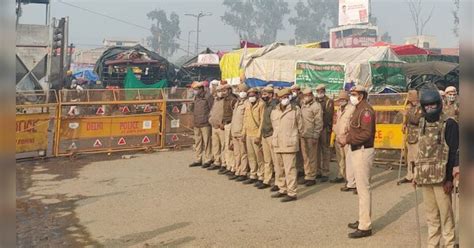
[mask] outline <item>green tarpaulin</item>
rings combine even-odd
[[[124,80],[124,88],[127,89],[159,89],[167,87],[167,80],[163,79],[155,83],[151,84],[144,84],[143,82],[136,78],[131,68],[127,68],[127,73]]]
[[[375,91],[381,90],[388,85],[397,90],[402,90],[405,88],[406,82],[404,71],[402,70],[403,62],[398,62],[379,61],[375,62],[370,62],[370,66],[372,77],[372,83]]]
[[[319,64],[308,62],[297,62],[296,67],[296,76],[295,83],[302,86],[306,87],[310,87],[314,89],[319,84],[325,84],[328,91],[337,91],[342,89],[344,84],[345,73],[345,69],[343,65],[335,64]]]

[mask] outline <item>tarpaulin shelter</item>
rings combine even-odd
[[[128,69],[131,67],[135,74],[139,75],[141,81],[145,84],[153,84],[164,79],[169,82],[174,81],[176,74],[175,66],[156,53],[147,49],[140,45],[135,45],[137,46],[129,47],[117,46],[107,49],[98,60],[93,70],[98,74],[100,79],[105,87],[112,86],[124,87],[123,83],[127,74]]]
[[[431,83],[435,85],[440,89],[443,89],[449,86],[454,86],[459,89],[459,64],[441,61],[429,61],[431,62],[411,63],[403,64],[402,68],[406,76],[410,78],[410,81],[407,88],[419,88],[428,83]]]
[[[78,71],[74,73],[73,74],[74,78],[79,79],[81,79],[85,81],[94,82],[98,81],[99,79],[98,75],[91,69],[85,69],[83,70]]]
[[[220,79],[221,75],[219,64],[220,57],[219,54],[208,48],[203,51],[182,64],[180,68],[178,73],[180,81],[185,85],[189,84],[193,81],[203,81],[205,80],[210,81],[216,79]]]
[[[256,48],[246,48],[240,49],[229,52],[223,55],[219,63],[221,72],[221,79],[226,80],[229,84],[234,85],[240,83],[240,79],[243,72],[241,68],[243,56],[248,55],[252,53],[258,49]]]
[[[294,83],[305,86],[314,87],[320,83],[326,84],[328,89],[334,91],[342,89],[345,83],[352,79],[367,87],[375,90],[389,86],[396,88],[404,89],[406,85],[405,77],[401,70],[401,66],[404,62],[400,60],[390,47],[341,48],[335,49],[309,48],[303,48],[278,44],[273,44],[259,49],[245,58],[245,70],[246,82],[252,82],[256,79],[269,83],[276,82],[285,82],[290,84]]]

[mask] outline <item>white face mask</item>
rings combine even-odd
[[[325,93],[318,93],[317,96],[319,98],[323,98],[325,95]]]
[[[347,105],[348,102],[345,100],[341,100],[340,102],[340,106],[344,106]]]
[[[297,97],[298,93],[297,95],[297,92],[292,92],[292,96],[295,97]]]
[[[288,98],[283,99],[281,100],[281,104],[284,106],[286,106],[290,103],[290,99]]]
[[[193,94],[196,95],[200,94],[199,93],[199,90],[193,90]]]
[[[254,96],[248,98],[249,102],[253,103],[257,101],[257,98]]]
[[[352,105],[356,106],[359,102],[359,101],[358,97],[354,96],[350,96],[350,101]]]
[[[239,97],[243,99],[247,97],[247,93],[245,92],[239,92]]]
[[[224,97],[223,96],[223,92],[217,92],[217,96],[220,98]]]
[[[447,95],[447,97],[446,97],[448,101],[453,102],[456,100],[456,96],[454,95]]]

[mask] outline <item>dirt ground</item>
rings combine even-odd
[[[373,190],[373,237],[356,240],[347,239],[348,232],[347,223],[357,219],[357,195],[340,191],[341,184],[321,183],[311,187],[298,186],[298,201],[286,203],[271,198],[269,189],[262,190],[230,180],[214,171],[187,167],[194,157],[191,150],[138,154],[132,159],[122,159],[120,154],[110,155],[83,155],[73,162],[65,158],[17,163],[17,242],[19,247],[234,247],[415,247],[417,236],[414,189],[409,185],[396,186],[398,170],[389,170],[383,166],[373,168],[372,186]],[[423,244],[427,233],[422,204],[420,204],[420,219]],[[331,163],[332,179],[336,173],[336,165]],[[421,202],[421,192],[417,192]]]

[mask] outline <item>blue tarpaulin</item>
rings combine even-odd
[[[246,84],[250,87],[264,87],[270,84],[274,86],[275,87],[290,87],[294,84],[293,83],[280,81],[266,81],[255,78],[249,78],[245,80]]]
[[[86,69],[74,73],[73,76],[77,79],[83,79],[92,82],[98,81],[99,79],[98,75],[91,69]]]

